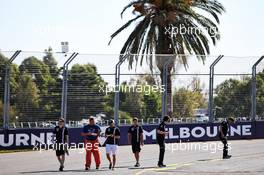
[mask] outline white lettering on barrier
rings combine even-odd
[[[189,138],[190,136],[190,129],[186,127],[181,127],[180,130],[180,138]]]
[[[216,126],[212,126],[214,127],[207,126],[206,128],[200,127],[195,127],[191,129],[187,127],[180,127],[179,130],[179,134],[173,134],[178,132],[175,132],[175,128],[168,128],[169,134],[166,138],[173,139],[187,139],[191,137],[191,136],[195,138],[201,138],[205,136],[205,135],[211,138],[214,137],[216,137],[218,133],[218,127]],[[230,136],[238,135],[243,136],[248,136],[252,135],[251,128],[253,126],[249,125],[238,125],[235,127],[231,126],[230,129]],[[152,137],[152,139],[156,139],[156,129],[152,129],[154,130],[148,131],[144,130],[144,140],[146,140],[146,137]]]
[[[247,136],[252,135],[251,130],[251,125],[242,125],[242,135]]]
[[[39,133],[39,135],[22,133],[13,134],[9,134],[7,140],[5,140],[5,136],[4,134],[0,134],[0,145],[1,147],[22,146],[27,146],[31,145],[34,146],[37,142],[41,143],[45,143],[48,145],[52,144],[52,137],[53,133],[51,132],[41,132],[43,133]],[[217,136],[218,132],[218,128],[217,126],[209,127],[211,126],[203,127],[198,126],[191,129],[188,127],[184,127],[174,128],[168,127],[169,134],[168,137],[170,139],[187,139],[191,137],[197,138],[201,138],[205,136],[207,136],[211,138]],[[252,135],[252,125],[248,124],[246,125],[238,125],[235,127],[231,126],[230,129],[230,136],[236,136],[234,135],[244,136],[248,136]],[[143,137],[145,141],[147,137],[149,137],[153,140],[157,139],[156,138],[156,129],[152,129],[154,130],[148,131],[144,130],[144,132]]]
[[[46,132],[46,138],[48,146],[49,145],[53,144],[53,140],[52,142],[53,137],[52,139],[53,133],[52,132],[48,132],[47,134]]]
[[[31,134],[31,145],[35,145],[36,143],[37,142],[42,144],[45,143],[45,133],[40,133],[40,136],[39,137],[33,134]]]
[[[0,146],[7,147],[11,146],[12,144],[13,146],[14,138],[14,134],[9,134],[8,138],[8,142],[6,144],[5,142],[4,138],[5,140],[4,135],[0,135]]]
[[[206,132],[208,137],[216,137],[218,133],[218,128],[219,127],[215,126],[213,128],[213,133],[211,133],[211,127],[206,127]]]
[[[143,137],[145,141],[146,139],[147,135],[148,137],[152,137],[153,140],[157,139],[156,138],[156,129],[153,130],[149,132],[144,130]]]
[[[196,138],[200,138],[204,136],[205,134],[205,129],[201,127],[196,127],[192,129],[191,134]],[[198,130],[200,133],[197,133]]]
[[[174,135],[173,132],[174,131],[173,128],[169,128],[169,138],[174,139],[178,139],[180,137],[178,135]]]
[[[30,137],[29,136],[28,134],[16,134],[16,146],[23,146],[21,145],[26,146],[30,145],[29,144],[28,142]]]
[[[237,126],[236,128],[232,126],[230,126],[230,134],[228,135],[232,136],[236,135],[234,134],[241,135],[241,126]]]

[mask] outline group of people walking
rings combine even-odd
[[[95,161],[96,169],[99,169],[101,164],[101,157],[99,149],[100,144],[98,139],[100,135],[101,131],[100,127],[95,123],[95,119],[92,117],[89,118],[89,124],[85,125],[82,130],[81,135],[84,139],[84,146],[86,151],[86,155],[85,170],[90,170],[92,161],[91,158],[93,154],[93,156]],[[114,120],[110,120],[108,129],[106,127],[105,134],[106,140],[102,146],[106,146],[106,156],[109,163],[109,169],[114,170],[116,165],[116,158],[120,137],[120,130],[115,124]],[[63,171],[65,158],[65,154],[68,154],[67,145],[69,142],[69,133],[67,127],[65,127],[65,122],[63,118],[60,118],[58,124],[59,125],[55,127],[53,132],[56,137],[56,142],[55,146],[56,154],[58,160],[60,164],[59,171]],[[131,145],[132,149],[136,162],[134,166],[136,167],[140,167],[140,162],[139,164],[141,147],[144,145],[143,134],[143,128],[139,125],[138,118],[133,118],[133,124],[129,127],[127,135],[128,140],[128,144]],[[169,134],[166,127],[170,120],[170,116],[164,116],[162,122],[158,126],[156,130],[157,134],[157,143],[159,146],[159,154],[158,167],[166,167],[163,162],[164,158],[165,150],[165,137]],[[232,156],[228,155],[227,136],[226,138],[229,123],[234,122],[234,119],[230,118],[221,123],[219,132],[219,136],[224,145],[223,154],[223,158],[227,159]]]

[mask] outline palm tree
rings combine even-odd
[[[163,85],[163,66],[168,57],[161,56],[160,54],[165,54],[174,55],[168,59],[173,59],[174,63],[168,67],[168,87],[167,91],[169,99],[168,100],[168,110],[172,112],[173,107],[171,90],[172,84],[170,75],[173,70],[173,66],[176,62],[182,64],[187,68],[187,58],[184,54],[194,54],[200,60],[205,61],[205,54],[210,54],[210,50],[209,45],[211,40],[214,45],[220,38],[218,27],[220,21],[218,16],[225,11],[223,5],[216,0],[136,0],[126,5],[121,13],[121,17],[126,10],[133,7],[134,18],[130,20],[115,32],[111,36],[110,44],[113,38],[117,36],[121,32],[130,26],[133,22],[137,22],[137,23],[132,32],[128,37],[119,54],[128,55],[129,68],[132,68],[133,64],[140,62],[140,65],[145,58],[151,70],[153,67],[153,58],[160,72]],[[189,32],[179,32],[180,28],[185,28]]]

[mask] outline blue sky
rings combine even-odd
[[[119,14],[123,8],[130,0],[98,0],[94,1],[90,0],[0,0],[0,19],[1,23],[0,32],[0,48],[2,51],[19,49],[27,51],[42,51],[50,45],[56,51],[60,51],[60,41],[69,41],[70,45],[70,51],[77,51],[83,53],[88,53],[105,54],[110,53],[118,54],[130,30],[128,30],[115,38],[110,46],[107,45],[111,35],[114,31],[128,20],[133,15],[128,11],[122,20]],[[221,54],[233,56],[259,56],[264,54],[264,27],[263,16],[264,0],[220,0],[226,8],[227,12],[221,16],[221,23],[220,27],[222,36],[220,41],[216,47],[211,46],[211,54],[216,55]],[[199,72],[202,68],[195,63],[190,62],[190,67],[196,67],[195,72]],[[223,65],[220,69],[224,71],[227,65]],[[114,62],[106,59],[103,63],[107,63]],[[243,68],[241,64],[241,72]],[[102,63],[102,59],[101,61],[97,63]]]
[[[132,15],[128,12],[123,20],[120,17],[120,12],[124,6],[130,0],[98,0],[94,1],[90,0],[0,0],[0,19],[1,23],[0,34],[0,48],[3,50],[14,50],[18,49],[26,50],[41,51],[51,45],[56,51],[60,51],[60,42],[65,40],[70,42],[70,47],[71,51],[78,51],[84,53],[118,53],[129,31],[125,32],[113,41],[112,45],[108,47],[109,36]],[[228,11],[221,17],[221,29],[222,39],[214,49],[212,46],[212,55],[220,54],[240,56],[251,55],[259,55],[264,54],[263,44],[264,38],[264,29],[263,16],[264,0],[221,0]]]

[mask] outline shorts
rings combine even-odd
[[[117,154],[118,146],[119,145],[110,144],[106,144],[106,154],[110,154],[115,155]]]
[[[65,151],[63,150],[56,150],[56,156],[60,156],[65,155]]]
[[[62,143],[57,143],[55,144],[56,156],[60,156],[65,155],[65,151],[64,146]]]
[[[132,141],[132,152],[134,153],[142,151],[141,150],[140,142],[135,142],[133,143]]]

